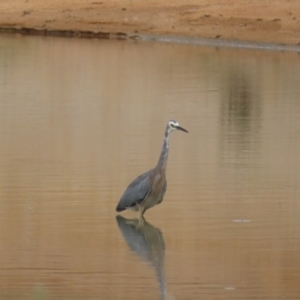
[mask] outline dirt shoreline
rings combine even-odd
[[[300,45],[300,6],[298,0],[279,0],[275,1],[259,0],[246,1],[230,0],[175,0],[171,1],[153,0],[146,1],[118,0],[51,0],[47,1],[41,0],[8,0],[0,3],[0,32],[17,32],[22,34],[70,36],[125,39],[130,38],[137,38],[142,35],[163,36],[178,36],[196,38],[209,38],[219,40],[225,40],[292,45]]]

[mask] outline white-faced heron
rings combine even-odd
[[[116,208],[117,213],[127,209],[133,210],[139,212],[139,217],[142,218],[146,210],[162,202],[167,188],[166,173],[167,162],[168,158],[169,146],[169,141],[170,133],[175,130],[180,130],[185,132],[189,132],[187,130],[179,126],[178,121],[170,120],[167,125],[166,129],[162,148],[160,156],[157,165],[152,169],[142,174],[132,181],[125,191],[120,200]]]

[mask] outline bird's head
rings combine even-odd
[[[178,130],[185,131],[183,132],[188,132],[188,131],[180,126],[178,122],[174,120],[170,120],[168,123],[168,127],[169,127],[171,131]]]

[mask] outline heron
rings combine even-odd
[[[188,132],[187,130],[180,126],[178,122],[174,120],[170,120],[167,124],[164,137],[163,144],[159,158],[158,162],[154,168],[140,175],[130,183],[120,199],[116,209],[117,213],[128,209],[139,212],[139,218],[142,219],[144,214],[147,209],[151,208],[156,205],[160,204],[163,200],[167,188],[166,171],[168,158],[169,148],[169,140],[171,132],[176,130],[180,130],[184,132]]]

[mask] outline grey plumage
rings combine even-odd
[[[170,133],[174,130],[180,130],[185,132],[189,132],[183,128],[179,126],[179,123],[173,120],[170,120],[167,125],[165,133],[164,140],[160,156],[157,165],[152,169],[142,174],[132,181],[125,191],[120,200],[116,208],[117,213],[127,209],[131,209],[139,212],[141,218],[146,210],[162,202],[167,188],[166,174],[166,170],[169,150],[169,141]]]
[[[118,205],[116,209],[119,212],[124,210],[127,208],[132,208],[137,205],[141,203],[146,197],[149,192],[151,192],[151,185],[149,179],[150,174],[153,173],[153,168],[137,177],[128,187],[122,196]]]

